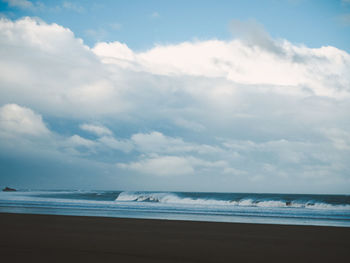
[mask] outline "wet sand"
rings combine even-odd
[[[45,215],[33,215],[0,213],[0,262],[216,262],[350,262],[350,228],[332,227],[276,225],[227,223],[132,219]]]

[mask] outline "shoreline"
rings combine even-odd
[[[226,223],[195,221],[114,218],[100,217],[23,214],[0,213],[0,252],[1,258],[13,262],[63,262],[195,262],[317,262],[350,262],[350,255],[348,251],[350,242],[350,228],[342,227],[291,225],[236,223]]]

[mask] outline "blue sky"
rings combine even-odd
[[[32,1],[32,8],[25,8],[17,4],[26,1],[1,1],[0,6],[3,14],[12,19],[16,19],[23,16],[35,16],[39,17],[48,23],[57,23],[72,30],[79,37],[83,39],[88,45],[92,46],[98,41],[113,41],[117,40],[136,50],[144,50],[150,48],[156,44],[176,43],[194,39],[222,39],[226,40],[232,38],[229,26],[231,19],[246,20],[253,19],[264,25],[267,31],[275,38],[284,38],[296,43],[303,43],[310,47],[319,47],[323,45],[331,45],[349,51],[350,33],[350,5],[348,0],[271,0],[261,1],[257,0],[239,1],[226,0],[216,1],[144,1],[140,0],[128,1],[57,1],[47,0],[45,1]]]
[[[52,1],[3,0],[0,6],[0,187],[37,188],[206,191],[245,192],[333,193],[350,193],[350,122],[350,1],[277,0],[261,1]]]

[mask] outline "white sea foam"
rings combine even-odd
[[[23,191],[19,191],[15,192],[0,192],[0,201],[18,201],[31,202],[50,203],[73,204],[101,204],[112,205],[115,203],[112,201],[106,201],[88,200],[61,198],[51,197],[47,197],[48,195],[61,194],[67,194],[76,193],[76,191],[35,191],[31,192]]]
[[[96,196],[106,194],[105,192],[87,191],[80,192],[74,191],[19,191],[17,192],[0,192],[0,201],[12,201],[16,202],[21,201],[27,202],[60,203],[82,205],[104,205],[113,206],[127,204],[136,204],[147,203],[159,203],[171,206],[171,205],[198,206],[224,209],[225,207],[230,210],[235,207],[239,208],[252,207],[272,209],[277,208],[299,208],[323,210],[343,210],[350,211],[350,204],[331,204],[315,199],[296,199],[270,198],[265,196],[245,197],[234,197],[234,195],[223,195],[191,193],[157,192],[112,192],[108,198],[115,198],[115,201],[109,201],[105,199],[96,199]],[[79,199],[79,194],[85,195]],[[91,197],[85,194],[92,193]],[[68,194],[66,198],[64,194]]]
[[[250,207],[273,208],[299,208],[322,209],[341,209],[350,210],[350,205],[337,205],[320,202],[315,202],[312,200],[269,200],[249,198],[245,198],[237,200],[222,200],[211,198],[197,198],[182,196],[176,193],[154,192],[121,192],[115,201],[128,202],[155,202],[167,204],[201,205],[214,206],[231,206]]]
[[[116,199],[116,201],[124,201],[147,202],[155,202],[171,204],[181,204],[204,205],[227,205],[232,202],[225,200],[205,199],[199,198],[181,197],[174,193],[165,193],[161,192],[157,193],[148,193],[122,192]]]
[[[268,200],[270,201],[263,201],[256,203],[257,206],[262,207],[285,207],[287,206],[286,202],[280,201]]]

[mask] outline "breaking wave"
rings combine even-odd
[[[161,192],[121,192],[115,200],[119,202],[149,202],[171,204],[198,205],[221,206],[261,207],[270,208],[303,208],[326,209],[343,209],[350,210],[350,203],[346,202],[342,203],[338,200],[334,201],[334,200],[327,202],[327,200],[310,199],[300,196],[292,198],[287,195],[274,196],[267,194],[258,194],[255,196],[245,196],[241,194],[221,194],[207,193],[207,197],[205,193],[183,193]]]

